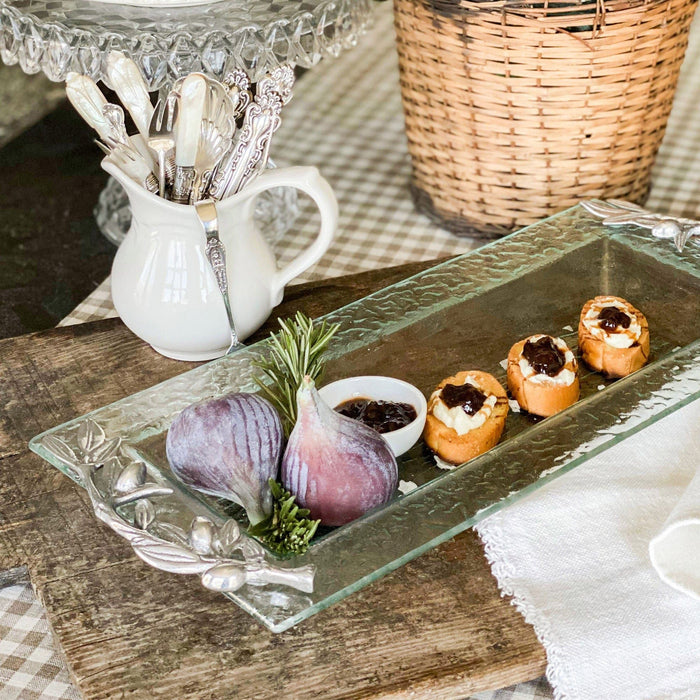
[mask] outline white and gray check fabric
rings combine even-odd
[[[0,589],[0,699],[5,700],[32,700],[39,698],[70,700],[79,700],[80,696],[70,680],[68,671],[61,657],[54,648],[49,627],[43,608],[28,584],[17,584]]]
[[[275,138],[274,157],[279,165],[316,165],[333,186],[339,201],[340,217],[337,238],[322,260],[297,281],[309,281],[468,251],[478,244],[472,240],[455,238],[415,211],[407,189],[410,167],[403,128],[390,2],[378,6],[375,25],[356,48],[336,60],[327,60],[299,81],[293,101],[285,108],[283,125]],[[0,590],[0,700],[43,698],[77,698],[59,654],[53,651],[44,612],[28,586],[19,585]],[[653,173],[653,186],[647,205],[651,210],[700,219],[700,89],[700,71],[693,70],[700,60],[700,20],[695,22],[670,121]],[[275,250],[282,265],[303,249],[313,237],[315,222],[313,207],[305,208],[295,227],[278,241]],[[115,316],[107,279],[61,323],[66,325]],[[479,700],[536,700],[552,697],[551,687],[543,679],[473,696]]]

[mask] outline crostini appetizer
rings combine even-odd
[[[583,361],[593,369],[612,377],[623,377],[642,367],[648,361],[650,340],[647,320],[641,312],[624,299],[613,296],[598,296],[586,302],[581,313],[578,331],[578,342]]]
[[[563,340],[549,335],[537,334],[524,339],[512,346],[508,355],[507,370],[507,380],[509,390],[522,409],[538,416],[547,417],[559,412],[576,402],[579,397],[579,384],[576,358]]]
[[[453,465],[461,464],[487,451],[497,444],[503,431],[508,410],[507,394],[496,378],[485,372],[473,370],[460,372],[443,380],[432,394],[428,402],[427,418],[423,436],[426,443],[442,460]]]

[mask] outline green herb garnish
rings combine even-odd
[[[270,479],[269,483],[273,498],[273,507],[272,514],[264,520],[249,528],[248,532],[262,540],[271,550],[279,554],[303,554],[307,549],[311,540],[321,520],[308,520],[309,510],[299,507],[295,502],[295,497],[274,479]]]
[[[262,377],[256,377],[255,381],[260,390],[261,395],[270,401],[280,414],[285,434],[288,437],[296,421],[297,413],[297,392],[304,376],[308,375],[317,383],[321,376],[325,365],[324,355],[331,339],[338,329],[340,324],[329,325],[325,321],[318,325],[301,312],[297,312],[294,319],[285,320],[279,319],[281,330],[276,334],[272,333],[266,343],[270,356],[255,361],[253,365],[262,371]]]

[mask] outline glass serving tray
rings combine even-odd
[[[502,440],[494,449],[452,471],[441,471],[421,442],[399,460],[400,479],[416,482],[418,488],[351,523],[317,536],[305,555],[280,559],[253,541],[228,551],[229,561],[243,558],[249,572],[263,560],[294,576],[295,567],[315,567],[313,590],[304,592],[278,583],[264,585],[251,574],[242,586],[225,594],[273,631],[280,632],[336,602],[643,428],[700,396],[700,246],[691,242],[681,254],[667,241],[652,238],[648,232],[628,226],[610,229],[578,206],[385,289],[326,316],[342,326],[331,347],[325,381],[358,374],[386,374],[409,381],[428,395],[442,378],[473,367],[490,372],[505,384],[504,360],[513,342],[536,332],[560,335],[575,349],[579,312],[585,301],[598,294],[614,294],[628,299],[648,316],[651,336],[650,364],[627,378],[612,381],[581,367],[581,400],[562,413],[544,420],[510,411]],[[148,481],[174,493],[149,499],[157,513],[144,538],[159,537],[160,553],[170,540],[187,550],[183,537],[196,514],[220,528],[229,518],[223,504],[190,491],[172,478],[164,455],[165,434],[174,417],[190,403],[229,392],[254,390],[252,361],[261,350],[259,344],[193,370],[37,436],[29,447],[83,486],[95,462],[112,465],[95,471],[93,494],[103,494],[117,471],[135,460],[146,464]],[[164,570],[202,574],[202,564],[176,567],[140,549],[134,503],[117,507],[117,526],[96,506],[98,516],[131,541],[138,556]]]

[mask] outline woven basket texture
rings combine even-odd
[[[492,238],[539,220],[589,197],[616,198],[643,203],[649,191],[651,168],[665,130],[697,0],[640,1],[614,0],[517,3],[512,0],[394,0],[402,96],[412,168],[411,187],[417,207],[454,233]]]

